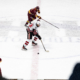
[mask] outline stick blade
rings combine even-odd
[[[46,52],[49,52],[47,49]]]

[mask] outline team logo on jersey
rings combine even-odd
[[[34,24],[30,24],[29,27],[32,27],[33,25]]]

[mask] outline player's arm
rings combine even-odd
[[[30,24],[27,28],[26,30],[29,32],[32,32],[33,28],[33,24]]]
[[[38,17],[40,19],[42,18],[36,14],[35,17]]]
[[[37,30],[38,29],[33,29],[33,34],[39,38],[40,41],[42,39]]]
[[[36,35],[38,34],[36,30],[37,29],[33,29],[33,34]]]
[[[33,27],[33,33],[34,35],[38,34],[37,28],[35,24]]]
[[[30,14],[32,14],[30,10],[27,12]]]
[[[29,14],[34,15],[33,13],[33,9],[30,9],[28,12]]]
[[[39,15],[40,14],[40,10],[38,10]]]

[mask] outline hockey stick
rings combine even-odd
[[[46,22],[59,29],[58,27],[45,20],[43,19],[41,20],[44,20]]]
[[[41,42],[45,51],[48,52],[50,51],[46,50],[43,44],[42,39]]]

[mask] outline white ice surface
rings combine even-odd
[[[15,2],[15,0],[12,1],[8,0],[4,4],[4,0],[2,1],[0,1],[1,3],[0,11],[0,52],[0,56],[2,59],[2,63],[0,63],[2,72],[2,75],[7,78],[28,79],[68,79],[72,72],[74,65],[78,62],[80,62],[80,8],[79,10],[80,5],[79,0],[75,1],[71,0],[34,0],[34,4],[32,1],[33,0],[17,0],[17,2]],[[38,45],[34,47],[30,43],[28,47],[27,46],[28,50],[27,51],[23,51],[22,48],[22,46],[26,40],[26,29],[24,26],[25,23],[27,19],[26,20],[27,16],[26,15],[28,10],[31,8],[35,7],[35,5],[39,5],[41,10],[41,17],[55,25],[59,27],[59,29],[58,29],[54,27],[42,20],[41,27],[39,28],[39,32],[42,38],[43,43],[47,51],[48,50],[50,51],[46,53],[40,41],[39,40],[37,41]],[[36,3],[39,1],[41,3]],[[1,9],[2,6],[3,9]],[[15,4],[15,8],[14,6]],[[48,10],[50,11],[47,11]],[[40,54],[37,54],[38,53]]]

